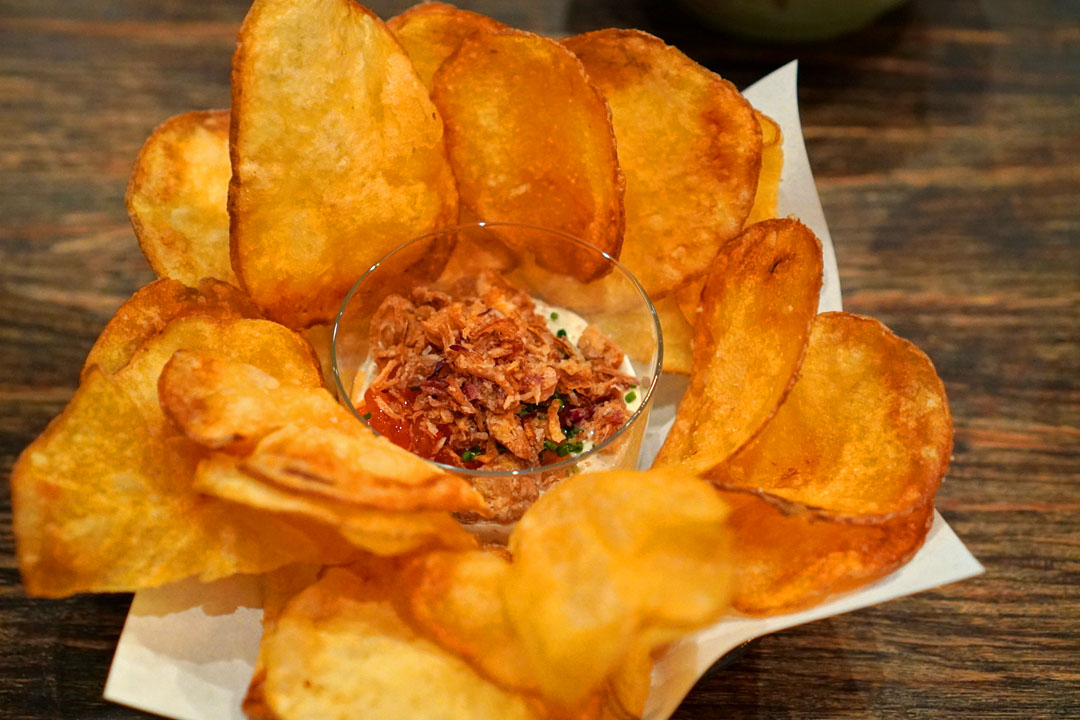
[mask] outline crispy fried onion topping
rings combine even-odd
[[[416,287],[408,297],[393,293],[385,298],[371,320],[370,334],[375,373],[365,392],[363,411],[376,430],[419,455],[469,469],[514,470],[550,464],[582,451],[587,441],[597,445],[617,431],[631,417],[623,395],[637,380],[621,371],[624,352],[595,326],[589,326],[576,343],[552,333],[530,297],[493,273],[485,273],[468,282],[461,292],[448,293],[427,287]]]

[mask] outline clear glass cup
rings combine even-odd
[[[506,494],[519,512],[499,512],[505,523],[513,520],[546,489],[560,479],[585,470],[635,468],[662,363],[663,345],[659,320],[649,298],[636,279],[618,261],[585,242],[558,231],[512,223],[477,223],[447,228],[415,238],[393,250],[374,265],[355,283],[344,301],[334,326],[331,350],[333,372],[340,401],[364,424],[372,427],[358,408],[367,377],[356,378],[369,356],[369,327],[372,316],[389,294],[409,295],[414,287],[423,285],[447,289],[458,279],[491,269],[536,300],[573,312],[620,344],[637,382],[636,392],[643,395],[640,406],[617,432],[586,451],[551,464],[518,471],[473,470],[436,462],[447,472],[462,475],[487,498]],[[478,520],[463,516],[465,522]]]

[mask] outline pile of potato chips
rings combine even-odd
[[[256,0],[240,32],[233,64],[231,111],[181,114],[158,127],[139,154],[126,199],[139,243],[160,279],[137,291],[116,313],[89,354],[72,402],[19,459],[11,480],[20,568],[29,593],[47,597],[148,588],[194,576],[207,581],[242,572],[264,574],[265,635],[244,710],[256,718],[628,718],[643,711],[653,658],[670,642],[733,611],[760,615],[788,611],[890,573],[921,547],[952,446],[951,418],[942,384],[926,356],[871,318],[816,311],[822,279],[821,244],[797,219],[774,219],[781,160],[779,128],[722,79],[656,38],[633,30],[603,30],[555,42],[437,2],[420,5],[385,23],[351,0]],[[482,545],[453,515],[488,509],[469,483],[369,432],[326,391],[327,332],[347,289],[372,263],[402,242],[436,228],[476,220],[528,223],[566,231],[620,258],[642,283],[663,316],[668,371],[690,372],[690,388],[653,470],[576,474],[543,496],[513,529],[506,547]],[[541,263],[587,281],[604,269],[536,247]]]

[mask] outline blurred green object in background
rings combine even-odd
[[[907,0],[679,0],[685,7],[721,30],[758,39],[788,42],[798,42],[829,39],[857,30],[888,10],[903,4]]]

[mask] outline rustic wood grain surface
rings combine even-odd
[[[1080,12],[1073,0],[917,0],[850,38],[798,47],[766,46],[724,38],[662,0],[541,0],[464,2],[460,4],[542,33],[570,33],[608,26],[639,27],[659,35],[741,86],[795,57],[802,59],[800,94],[809,152],[835,242],[847,309],[876,316],[930,353],[947,385],[957,426],[955,461],[938,498],[938,508],[988,569],[984,577],[761,639],[731,664],[700,681],[676,718],[877,717],[1080,717]],[[118,304],[152,277],[130,230],[121,198],[134,156],[155,123],[183,110],[228,106],[230,53],[247,0],[208,3],[177,0],[0,0],[0,470],[6,477],[16,456],[70,398],[85,352]],[[0,718],[134,718],[142,714],[103,701],[100,694],[130,596],[86,596],[57,601],[28,599],[18,582],[6,484],[0,492]],[[385,18],[408,4],[388,1],[371,4]]]

